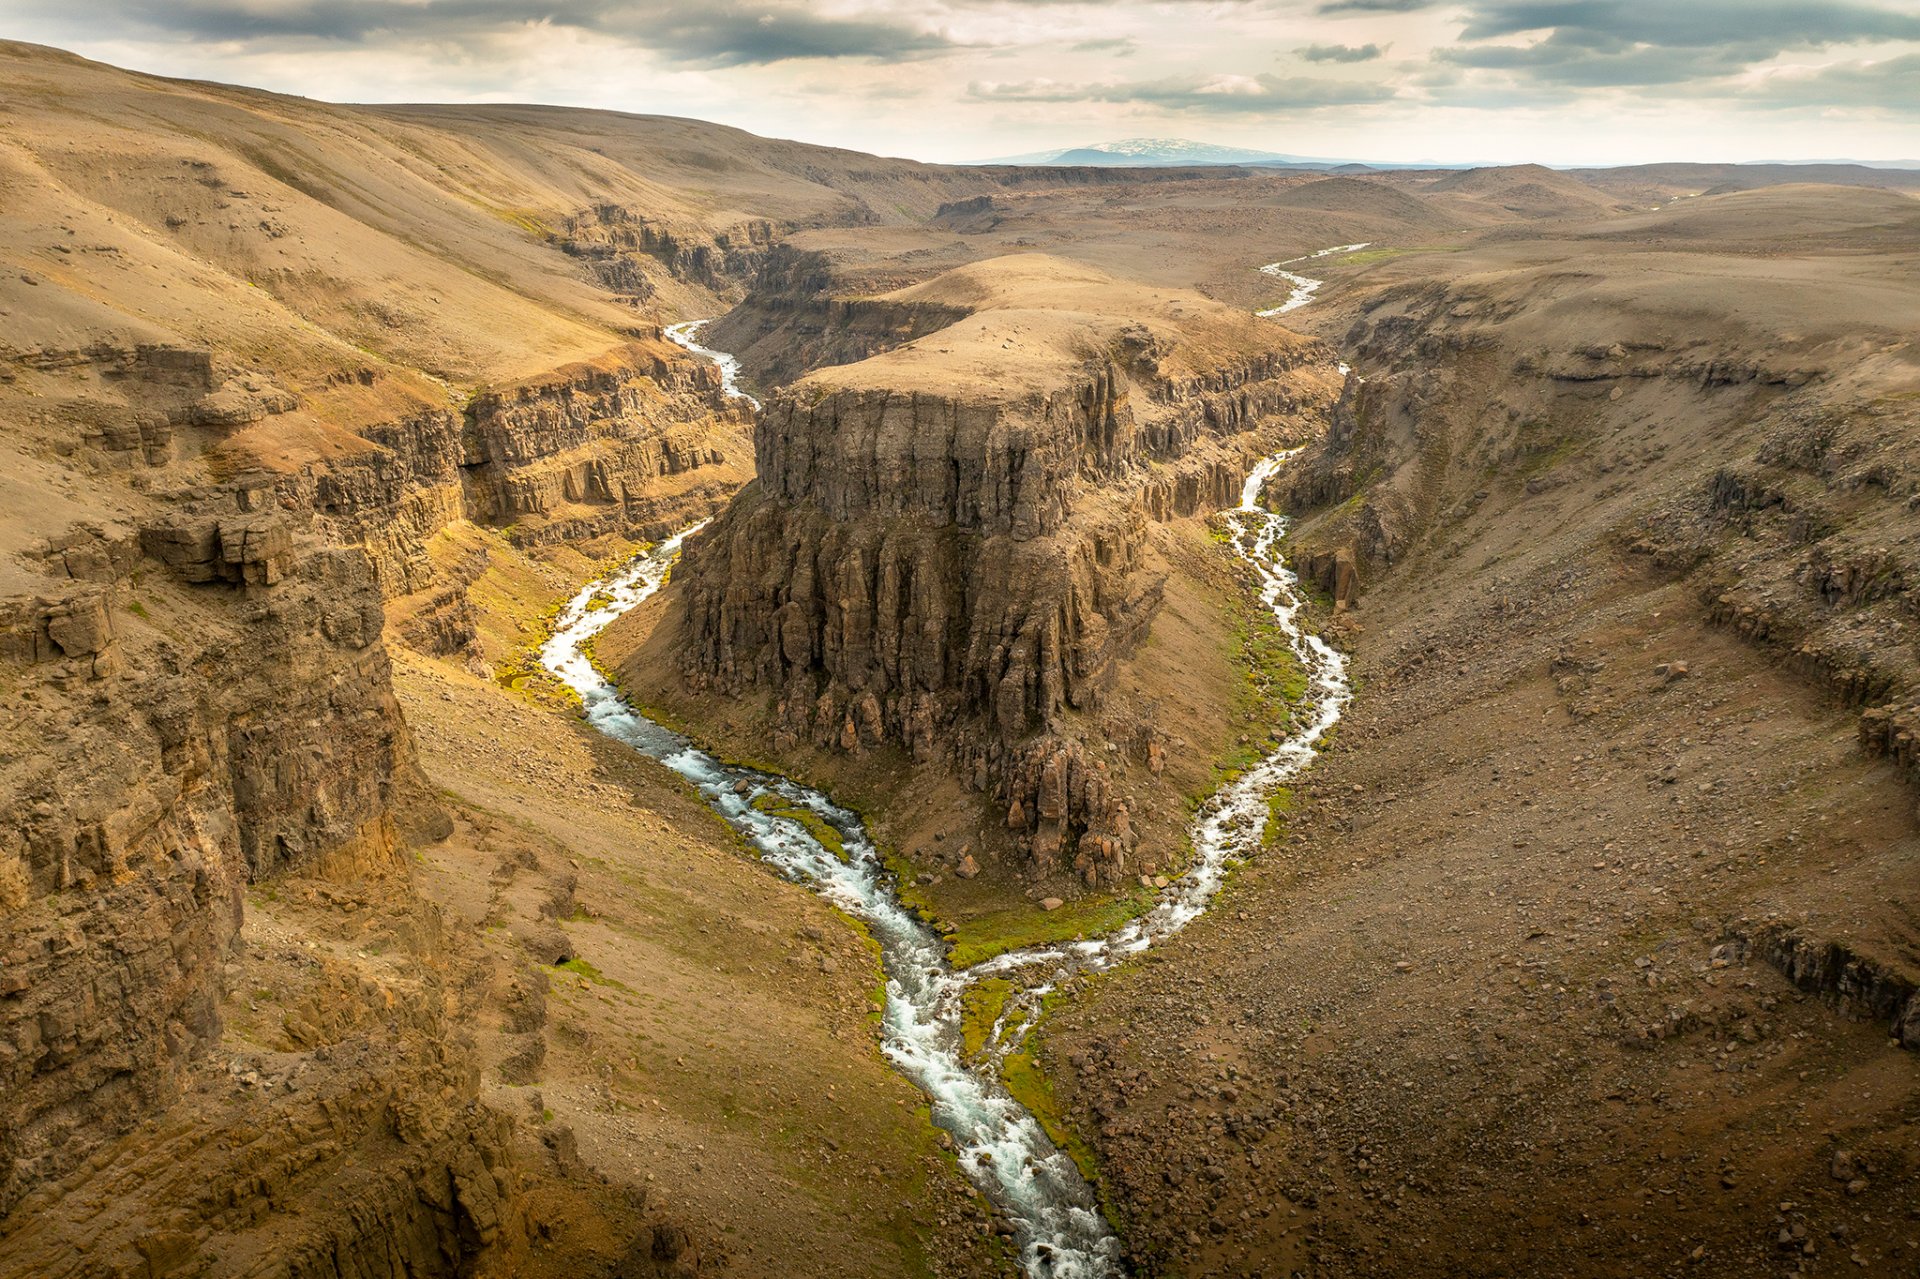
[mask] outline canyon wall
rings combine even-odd
[[[1533,528],[1565,557],[1552,571],[1572,578],[1575,549],[1605,553],[1618,580],[1676,584],[1704,624],[1725,630],[1823,697],[1847,737],[1919,797],[1920,668],[1911,637],[1920,618],[1920,543],[1911,514],[1920,503],[1920,471],[1912,462],[1915,372],[1899,332],[1855,299],[1851,310],[1793,305],[1793,322],[1780,324],[1774,281],[1721,283],[1732,303],[1712,325],[1697,320],[1691,279],[1646,272],[1637,291],[1610,293],[1605,275],[1476,275],[1383,287],[1355,303],[1345,346],[1355,367],[1324,440],[1295,467],[1286,502],[1305,517],[1298,556],[1306,575],[1356,598],[1356,580],[1453,571],[1460,548],[1488,528]],[[1835,894],[1810,881],[1787,888],[1783,878],[1731,932],[1800,986],[1850,1016],[1884,1021],[1909,1046],[1920,1009],[1905,906],[1891,907],[1892,922],[1834,910]],[[1522,615],[1531,547],[1514,542],[1487,556],[1499,608]],[[1598,671],[1558,654],[1552,668],[1580,715]],[[1559,512],[1546,526],[1529,524],[1530,513],[1548,506]],[[1685,661],[1659,668],[1668,681],[1688,676]]]
[[[755,384],[772,387],[790,382],[817,368],[860,361],[941,330],[967,315],[965,307],[935,302],[902,301],[885,297],[847,296],[827,255],[782,244],[770,251],[754,277],[744,300],[711,326],[708,342],[735,355]]]
[[[1021,396],[803,383],[773,396],[755,431],[758,479],[688,551],[678,575],[685,607],[684,672],[695,688],[773,695],[776,742],[857,751],[891,742],[922,762],[949,761],[975,789],[991,793],[1039,872],[1070,869],[1092,884],[1138,873],[1130,818],[1106,771],[1066,720],[1098,709],[1116,663],[1136,648],[1159,608],[1165,571],[1148,561],[1148,524],[1231,506],[1255,457],[1311,430],[1324,393],[1299,372],[1327,358],[1317,345],[1286,342],[1194,374],[1162,373],[1163,340],[1135,326],[1056,385]]]
[[[352,367],[294,393],[218,350],[172,344],[9,351],[0,380],[24,410],[14,443],[60,467],[18,511],[20,541],[0,604],[0,669],[11,705],[0,806],[0,1273],[79,1274],[70,1228],[88,1200],[121,1204],[92,1236],[93,1255],[147,1257],[155,1274],[216,1256],[227,1274],[274,1257],[296,1274],[440,1274],[509,1262],[528,1241],[508,1121],[476,1103],[478,1066],[450,1009],[459,979],[364,973],[350,957],[336,971],[347,988],[327,995],[264,1057],[235,1067],[229,1014],[236,985],[259,980],[245,897],[315,883],[348,895],[380,883],[383,908],[402,910],[421,972],[446,971],[449,949],[409,884],[406,846],[450,829],[420,772],[394,696],[383,634],[388,604],[431,599],[425,648],[454,653],[475,646],[465,578],[435,567],[433,541],[456,522],[492,526],[527,548],[657,536],[713,510],[745,472],[744,424],[723,405],[715,372],[653,337],[474,396],[463,410],[422,401],[404,373]],[[350,1192],[311,1202],[297,1226],[274,1213],[357,1165]],[[259,1134],[249,1142],[213,1141],[213,1124]],[[173,1160],[199,1171],[177,1186]]]

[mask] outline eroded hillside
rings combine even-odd
[[[1240,884],[1230,911],[1171,944],[1163,962],[1115,977],[1063,1014],[1049,1044],[1082,1121],[1097,1138],[1142,1267],[1244,1273],[1279,1264],[1333,1274],[1901,1271],[1911,1266],[1917,988],[1915,796],[1905,727],[1916,663],[1911,570],[1920,204],[1901,196],[1809,186],[1719,196],[1632,218],[1514,235],[1457,254],[1397,257],[1349,275],[1313,320],[1355,366],[1325,441],[1299,462],[1282,502],[1299,513],[1298,562],[1354,565],[1358,591],[1330,627],[1355,653],[1360,694],[1338,740],[1298,792],[1286,842]]]
[[[1794,186],[1705,196],[1706,185],[1781,179],[1696,165],[1578,176],[1535,168],[1331,177],[1250,171],[947,169],[768,140],[692,121],[527,107],[351,108],[129,74],[42,49],[0,44],[0,992],[0,1275],[1008,1274],[1013,1227],[972,1189],[914,1089],[882,1059],[874,946],[823,902],[766,872],[676,777],[588,728],[533,654],[561,603],[634,550],[710,516],[664,594],[604,635],[597,653],[632,695],[729,755],[816,781],[862,809],[895,858],[901,897],[944,927],[955,962],[1109,929],[1145,910],[1182,866],[1191,807],[1269,748],[1300,683],[1218,542],[1254,458],[1307,444],[1267,494],[1301,516],[1289,552],[1323,599],[1314,624],[1352,653],[1358,699],[1305,785],[1272,798],[1264,843],[1212,910],[1150,957],[1049,996],[1020,1094],[1089,1171],[1139,1273],[1550,1274],[1910,1269],[1915,1039],[1915,331],[1920,204],[1897,191]],[[740,356],[766,407],[750,413],[663,326],[726,312],[705,339]],[[1364,241],[1311,267],[1325,291],[1275,324],[1289,261]]]

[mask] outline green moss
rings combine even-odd
[[[580,977],[595,985],[605,986],[631,993],[631,988],[624,983],[606,976],[588,961],[578,957],[574,957],[552,967],[552,971],[565,971]]]
[[[873,980],[868,1017],[869,1023],[877,1028],[883,1020],[887,999],[887,988],[882,947],[863,921],[836,906],[830,908],[847,924],[860,939],[867,952],[873,976]]]
[[[962,994],[962,1022],[963,1054],[974,1059],[988,1044],[993,1028],[1013,990],[1012,982],[1003,978],[989,978],[968,986]]]
[[[1293,790],[1288,787],[1278,787],[1267,796],[1268,815],[1262,831],[1262,847],[1269,847],[1277,842],[1284,828],[1287,817],[1295,810],[1295,798]]]
[[[136,616],[144,620],[150,620],[150,616],[147,610],[139,600],[132,600],[128,606],[128,610]]]
[[[530,624],[522,624],[523,633],[531,629],[532,637],[494,664],[494,679],[497,684],[536,703],[566,705],[577,709],[581,704],[577,693],[552,675],[541,662],[540,649],[553,632],[555,623],[566,601],[562,599],[551,602]]]
[[[1008,1055],[1003,1065],[1003,1080],[1008,1090],[1039,1122],[1051,1141],[1073,1160],[1090,1183],[1098,1184],[1098,1162],[1093,1150],[1067,1122],[1050,1080],[1040,1066],[1030,1040],[1030,1045]]]
[[[895,894],[900,903],[923,920],[933,923],[942,933],[951,933],[951,928],[941,923],[942,916],[926,886],[917,883],[918,868],[894,848],[882,842],[873,832],[872,824],[862,816],[862,820],[882,862],[895,877]]]
[[[849,861],[849,855],[840,832],[813,810],[804,806],[788,803],[775,794],[764,793],[755,797],[752,804],[758,811],[797,823],[826,850],[844,863]]]
[[[1229,748],[1217,761],[1205,792],[1189,797],[1189,808],[1196,810],[1207,797],[1268,757],[1290,726],[1293,712],[1310,690],[1310,677],[1272,613],[1252,600],[1235,623],[1243,678],[1234,709],[1233,722],[1249,726],[1248,739]]]
[[[1118,928],[1151,908],[1155,897],[1151,889],[1135,888],[1115,896],[1090,896],[1048,913],[1032,905],[984,913],[958,923],[951,937],[951,961],[956,968],[968,967],[1008,951],[1085,936],[1103,935]]]
[[[502,220],[525,231],[534,236],[543,240],[549,240],[557,238],[553,227],[547,223],[537,210],[521,208],[495,208],[491,211]]]
[[[1324,260],[1326,265],[1355,266],[1365,266],[1409,255],[1429,253],[1450,253],[1462,251],[1460,246],[1435,246],[1372,247],[1348,254],[1334,255]]]

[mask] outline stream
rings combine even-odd
[[[778,775],[724,762],[630,707],[595,667],[586,651],[594,636],[663,587],[692,526],[652,548],[609,577],[587,584],[564,609],[540,654],[545,667],[580,696],[588,723],[677,772],[773,867],[861,921],[880,945],[886,985],[881,1047],[890,1062],[930,1097],[933,1121],[953,1136],[959,1166],[1007,1217],[1028,1276],[1090,1279],[1123,1274],[1121,1245],[1079,1169],[1000,1082],[1000,1064],[1034,1022],[1042,997],[1077,975],[1102,972],[1168,938],[1204,913],[1234,865],[1260,848],[1270,792],[1308,767],[1322,738],[1338,720],[1350,696],[1344,656],[1298,624],[1303,599],[1279,549],[1287,520],[1260,507],[1263,487],[1298,449],[1263,459],[1244,483],[1239,507],[1223,514],[1233,552],[1249,564],[1267,606],[1308,676],[1308,691],[1278,730],[1275,750],[1205,801],[1191,825],[1194,861],[1143,914],[1106,937],[1027,948],[955,971],[935,930],[900,903],[894,880],[857,815],[818,791]],[[1005,978],[1014,986],[983,1052],[970,1062],[962,1050],[962,995],[971,984],[987,977]],[[728,394],[742,396],[733,358],[699,347],[699,323],[671,327],[666,334],[693,352],[718,358]],[[844,848],[837,855],[784,810],[804,810],[836,831]]]
[[[713,322],[710,318],[678,323],[664,327],[663,336],[695,355],[709,360],[718,366],[721,374],[723,395],[728,398],[739,399],[757,412],[760,408],[760,401],[740,387],[739,380],[740,366],[737,358],[733,354],[701,345],[698,340],[700,333]]]
[[[1255,311],[1256,316],[1264,318],[1285,314],[1308,304],[1325,282],[1288,271],[1287,267],[1331,256],[1356,252],[1368,248],[1371,241],[1346,245],[1334,246],[1292,259],[1268,264],[1258,268],[1262,273],[1284,280],[1290,287],[1289,297],[1276,307]]]

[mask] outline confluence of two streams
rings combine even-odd
[[[948,964],[942,939],[898,899],[894,880],[857,815],[792,779],[723,761],[630,707],[587,656],[592,638],[661,589],[693,525],[639,556],[613,575],[585,585],[561,613],[541,655],[545,667],[580,696],[588,723],[676,772],[773,867],[861,921],[880,945],[887,995],[883,1018],[883,1053],[930,1098],[933,1121],[955,1138],[959,1165],[1009,1219],[1026,1273],[1060,1279],[1094,1279],[1122,1274],[1121,1245],[1080,1171],[1000,1082],[1000,1064],[1029,1028],[1042,997],[1076,975],[1104,972],[1177,932],[1205,912],[1233,864],[1258,850],[1271,792],[1303,772],[1351,696],[1344,656],[1297,622],[1304,602],[1278,548],[1288,522],[1259,505],[1264,486],[1297,449],[1263,459],[1247,477],[1237,509],[1224,513],[1232,550],[1253,568],[1260,595],[1308,676],[1307,693],[1291,711],[1285,736],[1267,757],[1204,802],[1191,827],[1194,860],[1145,913],[1106,937],[1015,950],[959,971]],[[989,976],[1009,980],[1014,988],[981,1055],[969,1063],[962,1049],[962,995],[969,985]],[[667,337],[720,366],[725,393],[759,405],[737,386],[738,361],[696,342],[705,320],[669,326]],[[843,847],[837,856],[793,818],[755,807],[761,797],[773,797],[772,808],[804,808],[837,832]],[[1305,304],[1320,284],[1279,270],[1284,262],[1262,270],[1289,280],[1295,294],[1273,314]]]

